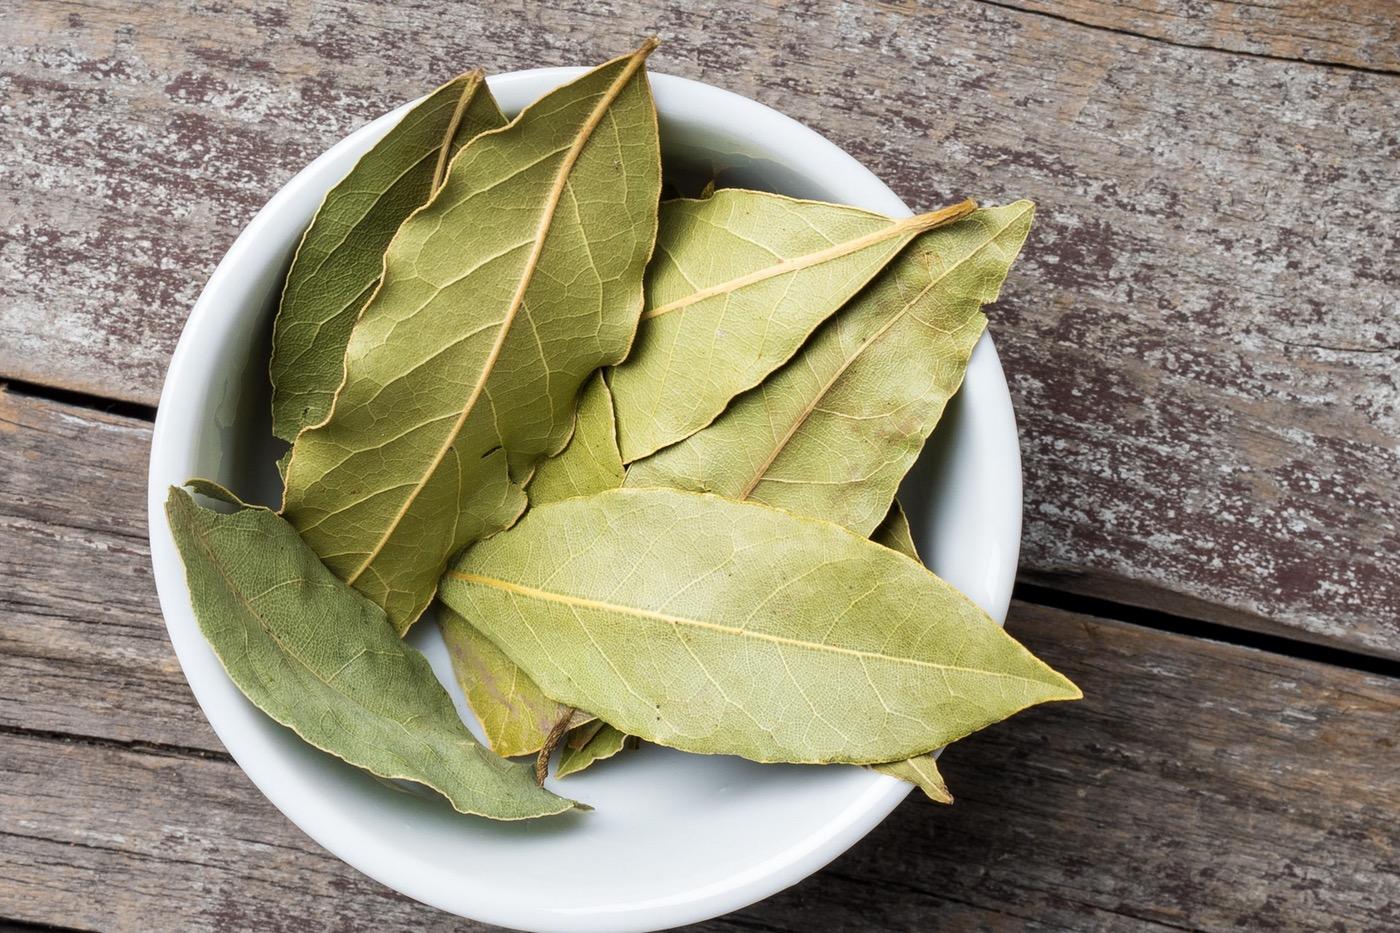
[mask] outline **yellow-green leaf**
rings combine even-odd
[[[612,757],[625,748],[628,741],[628,735],[611,726],[602,723],[586,741],[575,747],[571,744],[564,744],[556,771],[556,777],[562,778],[586,769],[599,761]]]
[[[953,799],[937,767],[935,758],[930,754],[906,760],[869,766],[875,771],[886,774],[916,785],[934,802],[945,804],[953,804]]]
[[[620,361],[631,344],[642,302],[642,276],[653,245],[660,180],[656,116],[644,69],[652,41],[634,54],[619,58],[542,97],[505,128],[476,137],[457,154],[437,195],[402,225],[387,250],[381,284],[362,312],[346,348],[345,379],[327,421],[298,435],[288,467],[284,513],[329,568],[382,606],[399,632],[406,630],[429,604],[448,559],[472,541],[509,525],[526,505],[521,485],[541,458],[561,450],[569,436],[580,386],[598,367]]]
[[[624,461],[629,463],[686,437],[710,423],[736,395],[753,387],[794,354],[815,328],[854,295],[918,233],[972,212],[972,201],[939,212],[898,220],[855,208],[740,189],[722,189],[702,199],[669,201],[662,205],[655,258],[646,276],[646,306],[631,355],[609,375],[618,411],[619,439]]]
[[[1005,207],[980,210],[957,222],[922,234],[861,293],[824,325],[789,363],[737,400],[709,426],[629,468],[627,485],[673,486],[755,501],[835,522],[861,535],[868,534],[880,523],[898,487],[962,381],[970,355],[986,324],[981,304],[994,300],[1029,230],[1034,206],[1023,200]]]
[[[492,749],[505,756],[533,754],[540,750],[554,725],[569,708],[550,699],[507,655],[463,617],[445,606],[439,617],[441,631],[452,659],[455,677],[481,724]],[[575,428],[569,444],[561,453],[542,462],[526,489],[532,504],[537,505],[620,486],[624,470],[616,444],[611,397],[600,373],[589,381],[580,399]]]
[[[868,766],[875,770],[914,784],[922,789],[929,798],[937,802],[951,804],[953,800],[944,783],[936,764],[935,752],[900,761]],[[915,561],[920,561],[907,516],[896,499],[884,519],[871,535],[871,540],[906,556]]]
[[[538,753],[551,729],[570,709],[546,696],[532,680],[472,624],[448,606],[440,605],[437,610],[438,623],[451,660],[455,678],[480,722],[490,748],[499,755],[511,757]]]
[[[565,740],[565,745],[575,750],[580,749],[600,731],[605,724],[595,718],[589,722],[578,725],[571,728]]]
[[[184,564],[197,624],[236,685],[258,707],[316,747],[383,778],[412,780],[438,790],[459,812],[510,820],[560,813],[575,804],[536,787],[528,768],[504,760],[477,745],[458,717],[451,699],[435,678],[426,660],[398,637],[379,608],[329,572],[281,517],[258,507],[225,514],[200,508],[187,492],[172,487],[166,505],[167,519]]]
[[[450,158],[470,139],[507,123],[478,70],[464,74],[436,90],[414,108],[355,164],[346,177],[328,192],[301,241],[288,274],[275,326],[270,367],[274,434],[290,442],[303,427],[323,421],[342,378],[345,349],[355,320],[380,278],[384,252],[401,223],[427,200],[441,181]]]
[[[871,540],[907,556],[913,560],[922,562],[917,550],[907,516],[899,502],[895,500],[891,504],[885,518],[870,536]]]
[[[837,526],[759,505],[676,489],[617,489],[531,509],[515,528],[474,545],[443,578],[442,599],[471,619],[552,697],[643,739],[694,752],[735,754],[759,761],[883,763],[926,753],[1036,703],[1080,697],[1073,684],[1035,658],[967,598],[914,561]]]
[[[527,488],[530,504],[537,505],[614,488],[622,484],[625,472],[617,444],[612,397],[602,375],[598,373],[586,383],[579,400],[574,432],[568,444],[562,452],[541,462]]]

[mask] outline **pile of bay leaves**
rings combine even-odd
[[[697,198],[664,198],[657,120],[644,66],[651,42],[564,85],[507,121],[477,71],[457,78],[418,103],[327,195],[300,245],[285,282],[271,357],[274,433],[289,442],[280,511],[249,506],[212,482],[172,490],[166,506],[200,627],[237,686],[259,707],[317,747],[384,778],[411,780],[442,793],[458,811],[500,819],[532,818],[582,806],[542,787],[551,752],[559,750],[557,776],[579,771],[641,739],[682,750],[772,762],[867,764],[949,800],[929,752],[1038,702],[1078,698],[1079,690],[1024,649],[970,600],[921,566],[894,494],[955,390],[1032,216],[1029,202],[978,210],[971,202],[907,219],[760,192],[709,187]],[[423,656],[401,639],[432,604],[461,686],[491,747],[476,742]]]

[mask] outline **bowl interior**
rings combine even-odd
[[[455,913],[502,925],[541,930],[661,929],[726,912],[788,886],[825,864],[872,828],[908,791],[902,783],[855,767],[761,766],[733,758],[693,756],[651,746],[550,786],[595,807],[595,812],[504,825],[456,815],[443,800],[382,782],[313,749],[261,714],[237,692],[198,632],[162,510],[166,488],[194,475],[216,478],[244,496],[272,505],[281,497],[274,461],[281,452],[270,432],[266,366],[277,295],[294,247],[324,193],[401,114],[402,108],[352,134],[297,176],[253,221],[216,271],[190,319],[169,370],[153,444],[150,483],[153,563],[170,635],[195,694],[225,745],[264,793],[310,836],[357,868],[406,894]],[[985,336],[974,355],[965,385],[901,493],[927,563],[1001,619],[1008,604],[1020,538],[1020,471],[1010,401],[994,348]],[[891,191],[836,147],[767,107],[695,82],[653,74],[668,173],[858,205],[893,214],[909,213]],[[489,84],[509,113],[581,70],[543,69],[494,77]],[[475,732],[434,624],[418,624],[409,638],[428,658]]]

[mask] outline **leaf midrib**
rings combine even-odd
[[[359,566],[345,578],[352,586],[380,555],[429,481],[434,476],[458,438],[463,427],[475,408],[499,358],[512,325],[523,304],[524,296],[531,282],[565,187],[580,154],[610,106],[640,68],[652,46],[648,43],[635,53],[592,110],[560,165],[537,226],[533,245],[518,284],[478,378],[456,421],[442,444],[385,530]]]
[[[641,320],[649,320],[720,295],[728,294],[776,277],[808,268],[853,254],[891,239],[907,235],[912,236],[957,219],[975,210],[975,204],[968,200],[956,205],[936,211],[892,222],[887,226],[850,240],[835,244],[822,250],[786,260],[720,283],[700,289],[682,298],[643,312]],[[683,278],[688,278],[677,262],[677,267]]]
[[[464,583],[484,586],[527,598],[564,605],[574,609],[588,609],[637,617],[679,626],[685,626],[782,645],[898,664],[905,664],[937,670],[1000,677],[1044,685],[1044,681],[1016,674],[940,663],[784,637],[642,608],[545,590],[486,575],[454,570],[449,570],[446,576]]]

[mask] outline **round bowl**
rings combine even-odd
[[[404,792],[311,747],[253,707],[236,689],[196,627],[183,570],[162,510],[168,487],[199,475],[217,480],[257,502],[276,503],[278,484],[268,410],[267,364],[271,322],[289,258],[324,194],[411,105],[405,105],[349,135],[292,179],[255,217],[222,260],[192,311],[170,364],[154,431],[149,478],[149,518],[154,574],[170,637],[191,688],[224,746],[267,798],[318,843],[365,874],[413,898],[458,915],[508,927],[539,931],[637,931],[667,928],[723,914],[786,888],[820,868],[865,835],[907,795],[910,785],[857,767],[774,766],[650,747],[550,786],[597,809],[524,823],[497,823],[456,814],[443,799]],[[1017,437],[1009,393],[992,341],[985,335],[975,350],[964,385],[901,493],[927,564],[1002,620],[1009,602],[1019,547],[1021,479]],[[753,187],[907,216],[907,207],[869,171],[820,135],[756,102],[692,80],[652,74],[667,168],[716,173],[725,185]],[[499,75],[488,82],[508,114],[583,71],[551,68]],[[476,731],[454,679],[436,626],[419,624],[411,635]]]

